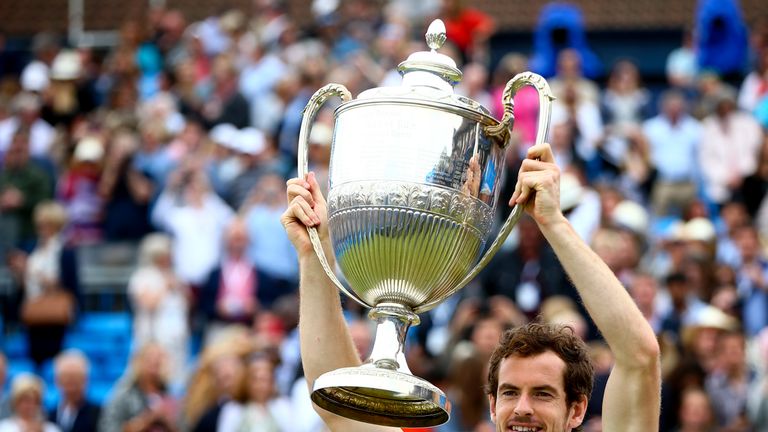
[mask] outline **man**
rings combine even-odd
[[[526,210],[535,220],[579,292],[586,308],[615,355],[615,365],[607,384],[603,404],[603,431],[657,431],[660,408],[660,373],[659,348],[654,333],[628,294],[610,270],[576,234],[561,212],[559,204],[559,175],[550,146],[545,144],[532,147],[521,167],[518,182],[510,203],[526,203]],[[582,423],[592,386],[593,371],[584,343],[565,328],[534,323],[507,332],[490,359],[488,390],[491,416],[497,431],[532,430],[547,432],[568,432],[576,430]],[[288,182],[289,208],[284,215],[282,221],[299,254],[301,274],[300,332],[304,370],[309,386],[323,372],[361,364],[343,319],[338,291],[325,275],[308,239],[305,226],[318,226],[327,256],[333,256],[328,238],[326,204],[311,173],[306,179],[293,179]],[[316,408],[331,429],[337,431],[383,431],[392,429],[358,423]]]
[[[688,114],[684,95],[676,90],[668,90],[661,96],[661,113],[643,123],[643,132],[648,139],[651,165],[657,169],[657,179],[651,193],[652,206],[656,214],[661,216],[668,215],[675,211],[680,212],[682,208],[696,197],[696,177],[700,169],[697,154],[701,137],[701,124]]]
[[[207,282],[202,289],[201,306],[208,322],[208,330],[209,336],[217,333],[229,324],[243,324],[250,325],[254,314],[259,306],[257,294],[257,279],[256,270],[246,256],[246,251],[250,242],[246,225],[241,219],[234,219],[227,227],[224,234],[225,238],[225,255],[220,265],[211,272]]]
[[[96,432],[100,413],[100,407],[88,401],[86,397],[86,391],[89,366],[88,360],[81,352],[74,350],[69,350],[57,355],[54,364],[55,379],[61,395],[61,399],[57,407],[50,412],[49,419],[65,432]]]
[[[0,173],[0,222],[2,237],[0,241],[0,252],[5,252],[4,249],[21,245],[25,245],[33,240],[35,236],[34,225],[32,221],[33,210],[37,204],[52,197],[52,183],[46,172],[31,160],[29,152],[29,134],[25,131],[19,131],[14,136],[5,156]]]

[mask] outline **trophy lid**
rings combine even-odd
[[[432,22],[425,36],[427,43],[431,50],[413,53],[398,66],[398,71],[403,75],[402,86],[378,87],[366,90],[359,94],[357,100],[345,104],[339,109],[347,109],[374,101],[394,101],[402,103],[436,106],[440,109],[452,111],[462,116],[471,118],[484,124],[499,124],[498,120],[494,119],[488,110],[477,102],[467,97],[455,94],[453,86],[461,80],[462,74],[453,59],[446,55],[435,52],[446,42],[446,32],[444,23],[439,19]]]
[[[398,66],[398,70],[403,76],[403,85],[417,85],[433,87],[453,93],[453,86],[461,80],[462,74],[453,59],[446,55],[437,52],[443,45],[447,39],[445,25],[442,20],[436,19],[430,25],[425,35],[427,44],[431,51],[423,51],[414,53]]]

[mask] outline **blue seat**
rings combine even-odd
[[[107,402],[110,395],[114,386],[115,382],[96,381],[89,384],[88,391],[88,397],[90,401],[97,404],[102,405]]]
[[[75,328],[75,332],[83,332],[87,334],[100,335],[112,335],[126,337],[130,337],[132,325],[131,315],[124,312],[91,312],[81,316]]]
[[[15,332],[7,335],[4,339],[4,343],[2,349],[5,354],[9,359],[26,357],[28,354],[28,341],[25,333],[19,332]]]
[[[7,370],[8,380],[10,382],[18,375],[22,373],[35,373],[35,366],[33,362],[29,359],[25,357],[19,358],[8,358],[8,368]]]

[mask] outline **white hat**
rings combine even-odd
[[[21,82],[22,88],[26,91],[30,91],[41,92],[48,88],[50,83],[49,76],[49,69],[43,62],[35,61],[26,66],[22,72],[21,77]]]
[[[333,136],[333,129],[329,126],[323,123],[314,123],[311,130],[309,138],[309,144],[315,144],[320,145],[326,147],[332,144]]]
[[[561,175],[560,184],[560,205],[562,210],[565,211],[569,210],[577,206],[583,197],[584,189],[579,179],[573,173],[566,172]]]
[[[687,222],[684,227],[684,236],[686,240],[708,242],[713,241],[716,237],[716,233],[715,228],[712,222],[706,218],[698,217],[699,218],[694,218]]]
[[[640,234],[645,233],[648,228],[649,218],[647,211],[639,204],[633,201],[628,200],[624,200],[615,207],[612,214],[612,220],[616,225],[627,228],[635,233]]]
[[[264,151],[266,147],[266,141],[263,133],[258,129],[251,127],[247,127],[240,130],[237,135],[236,142],[237,150],[244,154],[257,155]]]
[[[97,138],[92,136],[86,136],[79,141],[74,152],[74,159],[78,161],[84,161],[97,162],[101,160],[104,154],[104,148],[101,141]]]
[[[82,70],[81,60],[78,52],[74,50],[62,50],[54,59],[52,64],[50,78],[56,80],[75,80],[80,77]]]
[[[226,148],[236,150],[237,148],[237,140],[238,130],[234,125],[227,123],[215,125],[210,131],[209,136],[212,141]]]

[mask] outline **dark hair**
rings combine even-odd
[[[500,365],[503,360],[511,356],[527,358],[550,351],[556,354],[566,365],[563,378],[566,396],[566,403],[569,405],[580,400],[583,395],[588,399],[591,395],[593,387],[594,367],[588,353],[588,349],[585,343],[575,335],[573,329],[568,326],[534,322],[506,331],[503,335],[499,345],[492,354],[489,363],[487,393],[495,398],[498,390]]]

